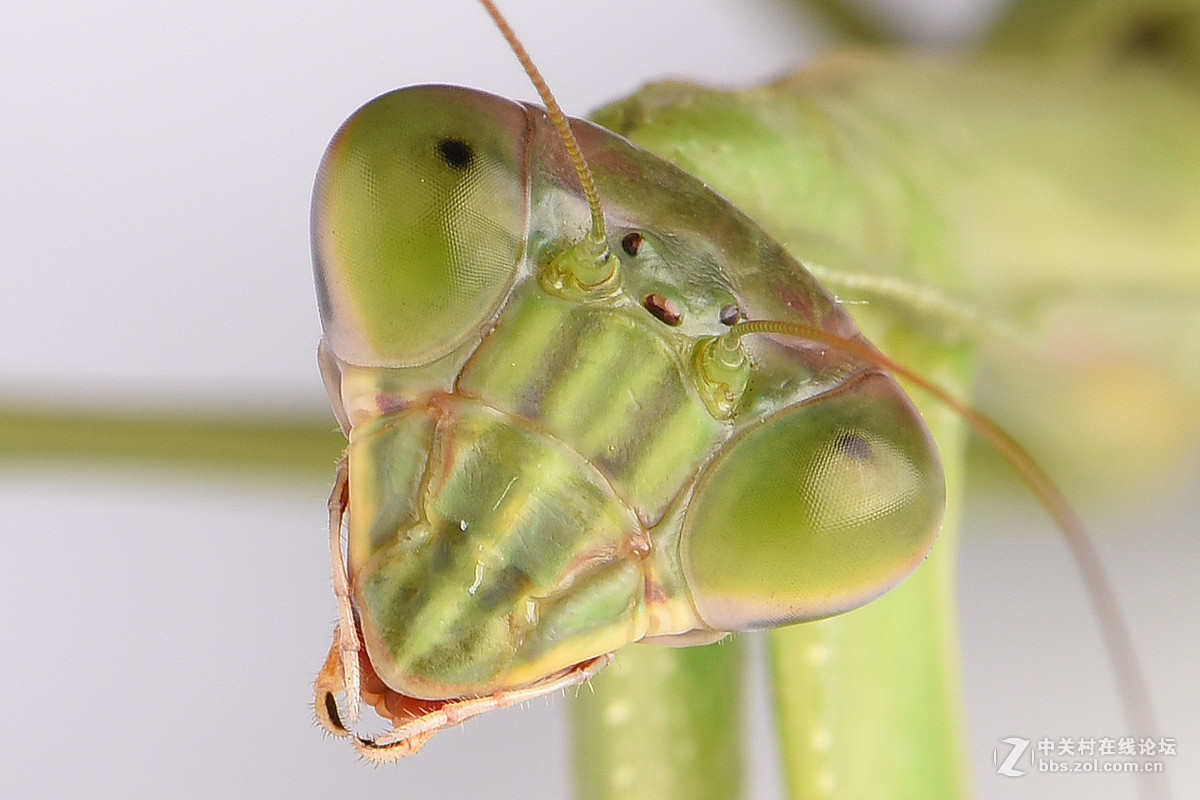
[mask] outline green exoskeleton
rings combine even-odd
[[[626,643],[702,644],[730,633],[822,618],[865,604],[902,581],[929,553],[943,516],[945,489],[939,458],[921,417],[842,307],[774,238],[696,178],[592,123],[563,120],[544,93],[550,111],[465,89],[425,86],[389,93],[360,108],[340,129],[322,160],[313,199],[313,251],[322,321],[321,367],[337,416],[350,441],[330,503],[331,542],[340,619],[331,654],[317,681],[318,716],[328,731],[347,736],[362,696],[394,725],[378,739],[354,739],[366,757],[384,761],[416,750],[436,731],[473,715],[587,680]],[[609,112],[622,128],[670,107],[671,86],[663,102]]]
[[[594,218],[581,176],[545,110],[470,90],[429,85],[396,91],[364,105],[337,133],[320,167],[314,194],[313,252],[323,326],[320,363],[338,417],[350,441],[330,506],[336,589],[343,608],[338,635],[318,687],[320,716],[330,730],[345,732],[333,697],[345,685],[353,712],[360,690],[396,727],[362,750],[382,759],[409,752],[439,728],[475,713],[586,679],[623,645],[640,640],[683,645],[712,642],[728,633],[822,618],[859,606],[898,584],[925,559],[940,526],[945,490],[938,455],[919,415],[896,382],[873,362],[817,341],[755,334],[740,320],[776,320],[819,329],[840,341],[860,337],[853,321],[801,265],[745,215],[686,173],[587,122],[570,122],[601,199]],[[340,563],[343,520],[349,523],[345,565]]]
[[[348,480],[348,584],[369,663],[390,702],[486,697],[550,680],[636,640],[709,643],[725,633],[819,618],[858,606],[897,584],[924,559],[938,530],[945,492],[938,458],[918,414],[894,381],[875,366],[818,344],[729,338],[727,331],[742,316],[817,324],[842,337],[856,336],[852,321],[785,251],[699,181],[594,126],[575,122],[577,138],[596,176],[608,227],[606,274],[588,275],[567,260],[587,229],[587,206],[545,111],[473,91],[447,87],[415,87],[383,96],[357,112],[335,138],[320,169],[314,211],[314,248],[325,329],[320,361],[349,444],[342,480]]]

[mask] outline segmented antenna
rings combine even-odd
[[[846,338],[818,328],[797,323],[769,320],[754,320],[736,324],[719,340],[726,348],[738,348],[737,341],[745,335],[777,334],[825,344],[858,357],[909,381],[953,410],[1009,463],[1050,514],[1061,532],[1080,570],[1089,599],[1099,617],[1102,636],[1115,676],[1117,690],[1127,722],[1144,735],[1153,735],[1158,729],[1144,675],[1137,660],[1131,637],[1103,564],[1081,520],[1062,492],[1028,452],[992,420],[968,404],[912,370],[890,359],[865,342]],[[1164,777],[1159,773],[1141,772],[1137,776],[1144,797],[1168,797]]]
[[[549,118],[560,136],[581,181],[591,214],[591,228],[587,237],[595,243],[606,246],[606,228],[598,193],[592,173],[586,161],[565,115],[541,74],[509,24],[491,0],[480,0],[523,67],[546,107]]]

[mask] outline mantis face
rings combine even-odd
[[[334,406],[349,436],[345,497],[334,510],[335,575],[343,515],[350,522],[340,644],[343,662],[360,659],[397,729],[449,706],[555,686],[632,640],[687,644],[715,641],[726,633],[817,619],[864,604],[901,581],[927,554],[940,525],[945,489],[937,454],[917,412],[895,382],[870,362],[785,330],[755,331],[739,319],[774,319],[869,349],[848,317],[794,259],[749,220],[693,178],[600,128],[575,121],[575,136],[594,171],[608,226],[600,280],[569,265],[588,218],[578,178],[543,110],[472,91],[447,87],[417,87],[387,94],[357,111],[330,144],[318,175],[313,208],[313,248],[324,333],[320,359]]]

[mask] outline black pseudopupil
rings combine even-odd
[[[475,157],[474,152],[470,145],[461,139],[445,138],[438,142],[437,151],[445,163],[452,168],[458,170],[465,170],[471,167]]]

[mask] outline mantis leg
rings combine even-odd
[[[344,737],[350,734],[337,707],[336,696],[344,690],[346,697],[345,721],[351,724],[357,722],[361,697],[360,654],[362,649],[351,601],[349,580],[341,538],[342,529],[346,520],[349,499],[348,460],[343,456],[337,467],[334,485],[328,502],[331,558],[334,591],[339,613],[339,618],[331,652],[315,683],[316,699],[315,707],[319,724],[332,735]]]

